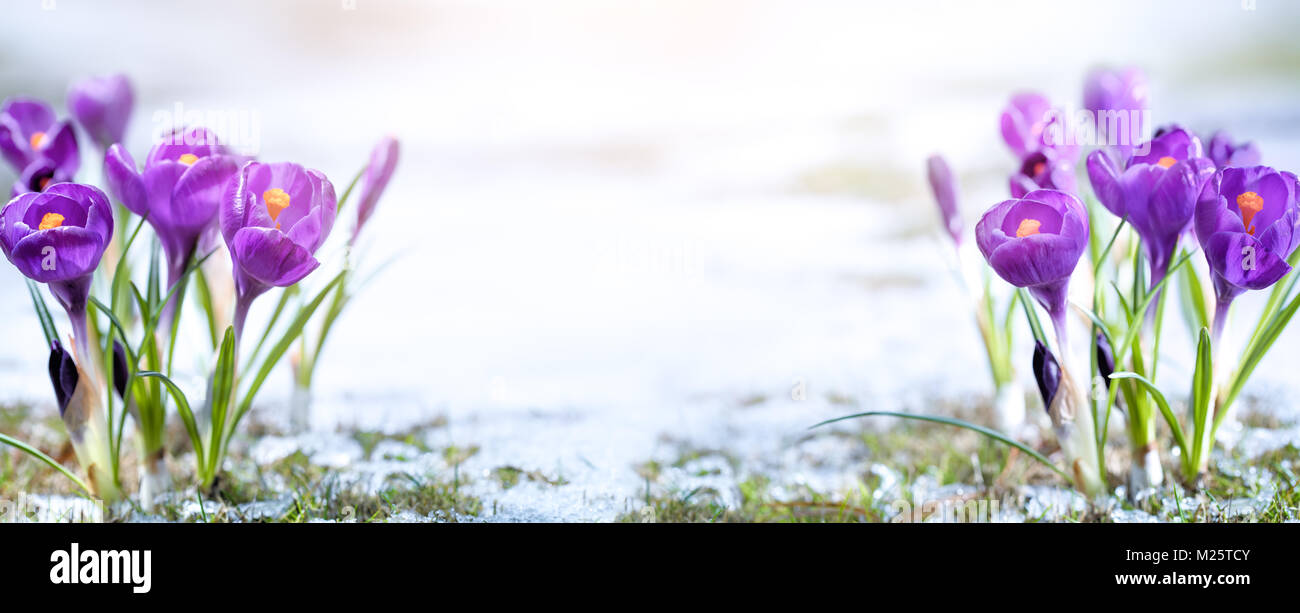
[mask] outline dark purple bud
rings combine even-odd
[[[1095,347],[1098,368],[1098,372],[1103,379],[1108,390],[1111,383],[1111,377],[1115,370],[1115,364],[1112,347],[1104,334],[1097,332]]]
[[[125,351],[120,342],[114,340],[113,353],[113,372],[114,386],[119,396],[125,400],[126,396],[126,387],[130,377],[130,369]]]
[[[54,341],[51,346],[51,353],[49,361],[49,371],[61,417],[65,411],[79,381],[77,366],[71,355],[58,341]]]
[[[1041,341],[1036,341],[1033,359],[1033,367],[1035,378],[1046,409],[1050,408],[1059,386],[1061,377],[1061,369],[1056,359]]]

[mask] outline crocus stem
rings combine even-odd
[[[1216,302],[1216,306],[1211,338],[1213,347],[1217,349],[1220,343],[1224,329],[1226,325],[1228,313],[1232,300],[1231,298],[1225,299],[1221,298]]]
[[[1052,320],[1058,343],[1058,355],[1062,362],[1068,361],[1069,352],[1067,331],[1068,317],[1068,279],[1058,282],[1029,288],[1030,292],[1047,311]]]
[[[241,292],[237,295],[236,300],[233,319],[233,326],[236,344],[237,347],[241,338],[247,316],[252,303],[257,295],[249,295]]]
[[[82,278],[47,284],[50,290],[67,314],[73,332],[78,362],[82,369],[92,376],[97,376],[98,371],[95,367],[97,355],[91,351],[87,319],[87,305],[92,277],[88,275]]]
[[[162,339],[170,340],[172,329],[175,321],[176,311],[181,299],[180,292],[183,290],[177,290],[165,304],[161,312],[157,330],[162,333],[159,337],[161,343]],[[171,292],[184,277],[190,256],[188,254],[183,258],[168,258],[168,279],[167,292]]]

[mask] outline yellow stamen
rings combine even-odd
[[[273,221],[276,221],[281,213],[290,206],[290,197],[286,192],[279,188],[272,188],[264,192],[262,196],[267,208],[268,213]],[[280,224],[276,223],[276,229],[281,229]]]
[[[178,159],[179,162],[188,166],[192,165],[198,160],[198,156],[191,153],[182,154]]]
[[[1023,238],[1032,235],[1040,234],[1040,228],[1042,224],[1039,220],[1027,218],[1021,221],[1016,232],[1016,238]]]
[[[1178,162],[1175,158],[1168,156],[1164,156],[1158,160],[1157,165],[1163,168],[1168,168]]]
[[[39,185],[40,191],[44,192],[45,190],[52,181],[52,177],[46,177],[41,179]]]
[[[37,132],[31,135],[29,142],[31,149],[36,150],[40,149],[45,143],[47,139],[46,133],[42,132]]]
[[[38,230],[45,230],[57,228],[61,226],[66,218],[62,215],[57,213],[45,213],[38,227]]]
[[[1237,204],[1244,224],[1249,234],[1254,235],[1256,229],[1253,227],[1253,218],[1263,209],[1264,199],[1254,192],[1244,192],[1237,197]]]

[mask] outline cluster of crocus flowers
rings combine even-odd
[[[122,144],[113,144],[107,150],[104,163],[105,179],[110,191],[129,211],[146,219],[153,228],[163,248],[167,260],[169,289],[177,284],[193,257],[201,236],[215,226],[220,202],[227,183],[236,173],[240,159],[223,146],[213,132],[198,126],[173,132],[149,151],[143,170],[138,170],[134,160]],[[175,300],[168,302],[163,330],[170,330]]]
[[[265,378],[331,292],[342,291],[346,268],[299,309],[282,340],[264,356],[258,348],[241,363],[237,348],[253,300],[272,288],[291,288],[321,266],[315,255],[331,233],[339,205],[333,185],[324,173],[293,163],[262,163],[233,152],[211,131],[194,125],[167,134],[151,148],[140,167],[123,143],[135,98],[128,79],[119,75],[81,80],[69,88],[67,106],[76,123],[103,154],[103,179],[119,210],[98,187],[74,182],[79,166],[77,135],[71,120],[58,120],[51,106],[26,98],[10,98],[0,109],[0,153],[20,175],[13,198],[0,211],[0,251],[31,282],[33,302],[50,347],[49,372],[57,404],[90,486],[34,448],[19,446],[57,468],[91,494],[114,500],[120,492],[119,457],[125,415],[136,417],[134,435],[141,450],[139,493],[145,508],[170,485],[164,442],[168,408],[178,411],[195,450],[196,479],[203,488],[211,485],[220,471],[229,440]],[[218,305],[229,297],[213,295],[223,285],[206,275],[196,285],[216,349],[203,413],[192,410],[184,391],[170,379],[175,336],[187,279],[222,241],[229,251],[232,271],[225,280],[234,290],[235,313],[223,317]],[[347,246],[353,245],[394,173],[399,149],[396,138],[386,137],[374,149],[360,180],[356,224]],[[143,290],[132,277],[128,252],[146,225],[152,229],[144,238],[160,250],[166,264],[152,260]],[[75,350],[66,349],[36,283],[43,283],[68,315]],[[131,215],[139,218],[125,243],[116,228]],[[93,298],[92,288],[111,288],[111,297]],[[96,271],[111,273],[107,284],[94,284]],[[239,379],[244,370],[252,371],[251,383],[241,387]],[[198,414],[206,414],[212,423],[200,432]],[[273,332],[279,308],[265,333]],[[113,413],[119,398],[122,414]],[[330,310],[342,309],[337,298]]]

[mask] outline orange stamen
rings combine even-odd
[[[1254,217],[1263,209],[1264,199],[1254,192],[1244,192],[1237,197],[1237,204],[1244,224],[1249,234],[1254,235],[1256,230],[1253,224]]]
[[[1157,165],[1163,168],[1168,168],[1178,162],[1175,158],[1168,156],[1164,156],[1157,161]]]
[[[46,133],[42,132],[37,132],[32,134],[29,141],[30,148],[34,150],[38,150],[43,147],[47,139]]]
[[[179,162],[188,166],[192,165],[198,160],[198,156],[191,153],[182,154],[178,159]]]
[[[60,227],[66,218],[62,215],[57,213],[46,213],[42,218],[37,230],[47,230]]]
[[[262,196],[267,208],[268,213],[273,221],[276,221],[280,215],[290,204],[290,197],[286,192],[279,188],[272,188],[264,192]],[[280,223],[276,223],[276,230],[281,229]]]
[[[1023,238],[1032,235],[1040,234],[1041,221],[1027,218],[1021,221],[1016,232],[1016,238]]]

